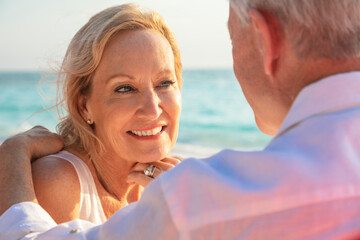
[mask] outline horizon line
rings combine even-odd
[[[56,72],[56,71],[49,69],[0,69],[0,73],[41,73]],[[233,68],[231,67],[186,67],[181,70],[183,71],[195,71],[208,70],[233,70]]]

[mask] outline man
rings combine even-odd
[[[30,239],[158,239],[355,239],[360,237],[360,74],[360,7],[360,0],[331,1],[327,0],[230,0],[229,30],[233,46],[234,72],[254,113],[257,124],[264,133],[276,135],[274,139],[262,152],[243,152],[227,150],[202,161],[191,159],[185,160],[174,169],[154,180],[146,189],[140,201],[120,210],[103,225],[93,226],[87,222],[78,220],[58,226],[36,203],[36,199],[31,183],[29,158],[43,154],[41,139],[29,140],[28,136],[35,135],[44,129],[35,129],[6,141],[0,149],[1,168],[0,191],[3,211],[13,204],[0,218],[0,238],[5,239]],[[48,138],[60,148],[61,141],[50,134]],[[16,149],[18,141],[22,144]]]

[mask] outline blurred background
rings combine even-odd
[[[263,134],[257,129],[252,112],[244,97],[232,71],[231,43],[227,29],[228,1],[186,0],[138,0],[130,2],[158,11],[166,20],[176,35],[182,56],[183,68],[183,104],[178,141],[173,152],[180,155],[204,157],[216,152],[223,148],[234,148],[244,150],[260,150],[272,139]],[[56,110],[50,111],[41,111],[45,108],[53,106],[56,94],[56,85],[39,79],[55,80],[48,74],[59,65],[71,39],[78,29],[94,14],[108,7],[129,2],[127,1],[99,0],[0,0],[0,142],[9,136],[39,124],[53,130],[58,122]]]

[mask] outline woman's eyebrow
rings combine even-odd
[[[115,74],[106,79],[105,83],[107,84],[109,82],[113,79],[118,78],[126,78],[132,80],[133,80],[136,78],[130,75],[121,73],[116,73],[118,74]]]
[[[167,69],[160,71],[157,75],[158,77],[163,75],[172,74],[170,75],[175,75],[175,72],[169,69]]]

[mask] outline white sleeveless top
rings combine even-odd
[[[62,151],[54,155],[50,155],[47,157],[54,157],[66,160],[72,164],[76,171],[79,179],[81,192],[80,197],[80,201],[79,218],[85,220],[89,221],[96,224],[102,224],[107,220],[101,204],[94,180],[90,171],[88,167],[81,159],[74,155],[66,151]]]

